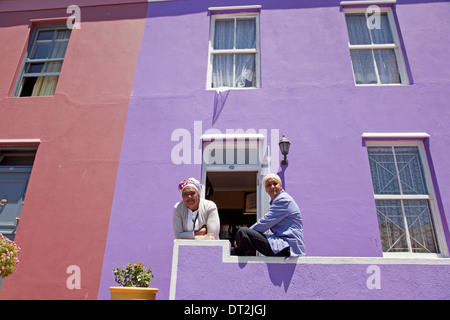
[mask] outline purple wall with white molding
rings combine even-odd
[[[191,246],[178,239],[178,262],[175,266],[172,280],[176,283],[171,292],[173,299],[182,300],[210,299],[215,300],[263,300],[346,299],[352,300],[379,299],[389,300],[426,299],[450,299],[450,293],[447,285],[450,280],[450,264],[430,264],[423,260],[419,263],[411,263],[411,260],[400,259],[390,263],[387,258],[340,258],[318,258],[310,256],[293,261],[286,261],[281,258],[271,258],[261,263],[257,257],[223,257],[223,247],[219,244],[215,246]],[[200,274],[203,281],[197,281]]]
[[[450,3],[442,1],[398,1],[395,10],[412,85],[402,86],[355,87],[354,83],[344,15],[338,1],[315,0],[311,1],[228,1],[185,0],[150,3],[135,74],[117,177],[98,299],[109,299],[108,287],[114,284],[111,270],[118,266],[140,261],[152,267],[155,277],[151,286],[160,288],[157,299],[168,299],[171,276],[173,242],[172,219],[173,205],[182,199],[176,189],[180,180],[192,176],[200,178],[202,165],[193,163],[200,136],[194,130],[194,123],[201,124],[201,133],[214,128],[223,133],[228,129],[256,129],[277,130],[291,141],[288,167],[283,169],[285,188],[297,201],[303,214],[307,257],[382,257],[382,252],[367,152],[361,134],[365,132],[427,132],[431,137],[425,142],[445,235],[449,240],[450,188],[450,167],[447,162],[450,152],[450,115],[448,109],[450,73],[450,44],[447,40],[450,29]],[[448,283],[448,266],[382,265],[382,273],[390,275],[382,289],[358,296],[365,288],[367,265],[305,264],[251,264],[223,263],[215,257],[221,247],[183,247],[178,258],[179,274],[176,289],[176,298],[194,299],[198,298],[235,299],[233,291],[216,290],[221,286],[208,289],[207,296],[200,295],[202,288],[192,288],[197,276],[189,276],[189,268],[198,268],[206,273],[211,270],[218,284],[248,282],[238,298],[259,299],[285,298],[289,299],[396,298],[397,291],[405,292],[404,298],[449,298],[448,288],[428,286],[428,293],[406,292],[413,284],[403,285],[404,274],[411,273],[417,278],[416,286],[426,283]],[[234,90],[230,92],[223,110],[216,122],[212,124],[215,92],[206,88],[210,20],[208,6],[262,5],[260,18],[261,88],[252,90]],[[172,150],[179,141],[171,141],[172,133],[178,129],[186,129],[191,135],[191,164],[175,165],[171,157]],[[203,255],[212,258],[201,263],[194,261]],[[275,297],[269,289],[276,288]]]

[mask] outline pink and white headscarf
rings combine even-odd
[[[185,187],[190,186],[194,187],[200,195],[201,191],[201,184],[197,179],[190,177],[192,178],[184,179],[179,183],[178,188],[178,189],[180,192],[181,193]]]

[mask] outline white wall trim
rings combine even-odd
[[[262,8],[262,6],[260,5],[248,5],[244,6],[234,6],[216,7],[209,7],[208,10],[211,11],[221,11],[238,10],[249,10],[253,9],[257,10]]]
[[[41,141],[40,139],[0,139],[0,146],[14,146],[33,145],[38,145],[42,142]]]
[[[204,134],[201,136],[201,140],[204,141],[222,140],[226,140],[231,139],[229,140],[236,139],[264,139],[264,135],[262,134]]]
[[[376,133],[366,132],[362,134],[362,138],[367,139],[388,139],[392,138],[409,139],[423,139],[428,138],[431,136],[430,135],[424,132],[410,132],[388,133]]]

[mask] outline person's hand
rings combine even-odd
[[[207,231],[207,230],[206,226],[202,227],[200,230],[196,231],[195,231],[194,235],[197,236],[201,236],[206,235]]]
[[[234,247],[237,248],[237,245],[235,240],[234,243]]]

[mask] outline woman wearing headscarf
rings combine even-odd
[[[200,197],[201,191],[201,185],[199,181],[194,178],[189,178],[181,181],[178,188],[183,200],[175,204],[173,214],[173,227],[175,238],[180,239],[195,239],[195,236],[202,236],[208,234],[212,234],[215,240],[219,240],[220,222],[217,207],[213,201],[207,200]]]
[[[256,250],[266,256],[275,256],[296,257],[305,255],[305,248],[303,236],[303,225],[302,218],[299,207],[293,198],[286,192],[282,188],[282,183],[280,177],[275,174],[269,174],[264,178],[263,183],[266,191],[271,198],[269,211],[257,222],[249,228],[240,228],[236,235],[235,248],[234,253],[238,255],[248,255],[252,250]],[[270,229],[273,234],[269,235],[263,233]]]

